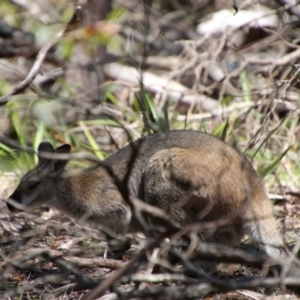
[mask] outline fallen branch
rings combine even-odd
[[[153,92],[158,93],[166,94],[174,100],[179,104],[187,106],[196,105],[200,105],[204,110],[213,111],[220,108],[221,106],[217,101],[207,96],[198,94],[181,84],[173,80],[166,78],[158,76],[149,72],[145,71],[141,73],[136,69],[132,67],[126,66],[116,63],[109,63],[104,66],[104,71],[107,76],[113,79],[128,82],[136,86],[139,86],[141,81],[146,89]]]

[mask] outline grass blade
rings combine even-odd
[[[278,164],[281,160],[288,152],[291,148],[293,146],[289,146],[280,156],[280,157],[275,160],[274,162],[264,169],[259,173],[260,177],[263,178],[273,170]]]

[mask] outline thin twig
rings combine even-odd
[[[41,48],[33,65],[30,71],[26,77],[25,79],[15,86],[13,88],[7,95],[0,97],[0,105],[2,105],[8,102],[12,96],[24,91],[32,82],[38,73],[41,67],[41,66],[45,59],[48,52],[58,41],[61,37],[62,36],[62,32],[58,34],[57,34],[55,38],[52,40],[48,42]]]

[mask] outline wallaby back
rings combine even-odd
[[[224,142],[208,134],[194,131],[170,131],[170,132],[155,134],[138,140],[122,149],[107,159],[101,164],[75,175],[64,171],[65,161],[42,158],[42,153],[70,153],[70,148],[67,144],[55,149],[48,142],[41,143],[39,148],[40,160],[36,168],[26,174],[15,191],[10,198],[28,207],[36,206],[45,204],[56,208],[73,218],[104,226],[117,233],[124,233],[128,230],[134,231],[132,220],[132,214],[128,205],[124,200],[116,184],[117,181],[128,185],[130,196],[139,198],[166,211],[177,222],[183,225],[196,221],[211,221],[223,219],[228,220],[228,225],[219,228],[213,233],[216,240],[232,244],[239,243],[243,235],[247,232],[265,249],[268,254],[276,259],[284,259],[286,255],[281,238],[276,228],[276,223],[272,213],[271,204],[267,197],[262,184],[251,165],[246,158]],[[10,209],[14,208],[9,204]]]

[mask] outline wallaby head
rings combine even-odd
[[[54,154],[70,154],[71,150],[71,145],[65,144],[55,149],[53,147],[49,142],[41,142],[38,148],[38,152],[39,160],[37,166],[26,174],[22,179],[15,191],[11,194],[10,199],[17,203],[24,209],[29,208],[34,208],[46,204],[55,198],[56,192],[56,183],[69,160],[63,160],[58,157],[52,159],[49,155]],[[17,206],[7,202],[7,207],[11,212],[18,210]]]

